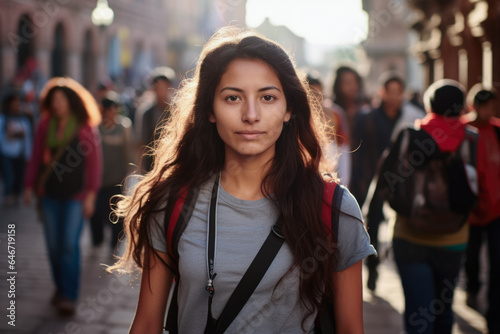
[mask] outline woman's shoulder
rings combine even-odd
[[[339,212],[338,220],[338,224],[339,238],[345,238],[350,239],[359,233],[363,234],[367,233],[366,226],[364,222],[362,213],[359,205],[357,201],[350,191],[344,185],[340,185],[337,191],[343,189],[342,198],[340,202],[340,206],[336,208]]]
[[[340,212],[357,218],[357,219],[362,220],[360,208],[357,201],[347,187],[339,183],[333,182],[325,182],[325,188],[324,193],[325,199],[331,200],[335,192],[342,192],[342,197],[340,201],[340,207],[337,208]]]
[[[340,256],[337,268],[338,271],[345,270],[355,263],[370,255],[377,255],[374,248],[370,243],[370,239],[365,224],[364,224],[360,208],[354,196],[349,191],[347,188],[343,187],[344,191],[340,208],[338,238],[338,247]]]
[[[353,194],[349,191],[347,187],[341,185],[339,186],[343,188],[343,193],[341,205],[340,209],[343,213],[354,217],[358,219],[362,222],[362,217],[361,210],[357,201]]]
[[[97,127],[93,126],[87,122],[82,124],[79,127],[79,135],[80,139],[96,137],[96,135],[97,137],[99,132]]]

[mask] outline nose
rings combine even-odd
[[[251,124],[255,123],[260,121],[260,112],[258,103],[255,102],[251,100],[249,100],[244,104],[243,108],[242,117],[242,121]]]

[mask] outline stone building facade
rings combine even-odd
[[[478,83],[482,83],[486,88],[493,87],[500,90],[500,1],[496,0],[407,0],[418,17],[411,27],[418,33],[419,38],[412,51],[417,55],[424,68],[425,80],[427,84],[442,78],[448,78],[460,81],[468,89]]]
[[[20,1],[0,0],[0,28],[2,61],[0,69],[1,83],[5,85],[24,72],[31,72],[35,66],[39,76],[46,78],[62,75],[67,75],[81,82],[89,88],[94,88],[99,80],[121,74],[113,72],[117,68],[132,71],[147,70],[139,67],[149,67],[166,62],[166,37],[167,23],[165,19],[168,8],[166,0],[129,0],[111,1],[110,6],[114,12],[114,21],[109,27],[101,28],[91,24],[91,14],[96,5],[96,0],[26,0]]]
[[[105,28],[95,26],[91,21],[91,13],[96,6],[97,0],[0,0],[0,87],[35,76],[41,83],[53,76],[67,75],[79,81],[92,90],[96,88],[98,82],[110,78],[122,85],[139,86],[142,82],[144,75],[157,65],[168,65],[180,72],[184,71],[188,63],[195,60],[196,51],[189,53],[192,44],[202,45],[204,39],[208,39],[217,27],[230,22],[237,22],[241,25],[245,25],[245,0],[111,0],[107,2],[114,12],[114,22]]]
[[[376,96],[380,84],[379,79],[382,74],[389,71],[394,72],[401,76],[406,81],[408,90],[420,91],[425,87],[422,87],[421,70],[417,63],[416,59],[412,56],[409,48],[415,38],[415,33],[409,31],[410,23],[414,14],[408,8],[405,0],[383,0],[377,1],[363,0],[363,10],[367,12],[369,20],[367,38],[362,44],[365,51],[369,63],[368,70],[365,80],[365,87],[366,91],[369,96]]]

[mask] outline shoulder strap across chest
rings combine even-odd
[[[181,235],[185,229],[193,210],[197,196],[193,191],[186,186],[181,191],[174,204],[172,205],[167,204],[165,215],[166,238],[168,251],[171,256],[176,260],[178,259],[177,245]],[[336,236],[338,235],[338,217],[344,188],[333,182],[325,183],[322,207],[322,217],[328,229]],[[336,224],[330,224],[336,222]]]

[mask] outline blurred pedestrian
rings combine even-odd
[[[350,185],[350,189],[361,207],[363,206],[370,184],[377,169],[378,164],[383,152],[387,148],[402,129],[413,124],[415,120],[425,116],[417,108],[404,101],[405,82],[400,76],[393,72],[383,73],[380,79],[381,85],[380,91],[381,105],[368,113],[362,113],[357,117],[354,132],[352,137],[353,147],[360,147],[352,155],[352,173]],[[366,262],[369,270],[368,288],[375,291],[377,276],[377,267],[379,263],[379,257],[369,257]],[[379,226],[384,217],[381,205],[377,219],[368,221],[371,240],[374,246],[378,251],[378,234]]]
[[[151,170],[153,163],[153,159],[150,148],[154,146],[153,142],[159,138],[159,131],[155,130],[164,123],[168,118],[170,114],[169,105],[173,90],[172,86],[175,79],[175,72],[170,67],[159,67],[152,70],[149,81],[154,93],[154,100],[151,104],[141,106],[136,112],[135,126],[137,138],[139,145],[139,158],[142,158],[140,165],[143,172],[146,173]]]
[[[2,161],[2,166],[4,178],[4,198],[3,205],[7,207],[11,205],[17,205],[20,196],[22,192],[26,162],[28,161],[31,153],[32,145],[32,132],[29,118],[25,115],[21,109],[21,99],[18,94],[12,93],[5,98],[4,103],[3,114],[0,114],[0,158]]]
[[[307,74],[307,79],[315,102],[320,103],[322,108],[324,117],[328,127],[333,129],[332,133],[328,135],[328,145],[325,149],[325,155],[330,161],[336,165],[337,176],[343,185],[348,185],[350,180],[351,164],[349,141],[347,125],[342,120],[346,119],[344,110],[339,106],[323,96],[323,84],[320,75],[317,71],[312,71]]]
[[[341,189],[342,204],[331,204],[326,207],[326,213],[339,212],[338,242],[328,243],[328,252],[318,247],[319,243],[332,240],[330,221],[322,220],[322,203],[330,200],[323,192],[336,184],[320,165],[326,164],[320,145],[326,140],[320,121],[321,109],[310,104],[306,80],[300,79],[288,55],[279,45],[253,32],[232,28],[223,28],[210,39],[202,51],[194,77],[183,85],[172,110],[172,119],[163,132],[167,137],[159,143],[154,168],[136,187],[133,195],[118,203],[120,215],[124,216],[129,245],[126,255],[113,269],[121,269],[132,258],[142,270],[141,288],[137,310],[129,333],[160,333],[168,297],[176,273],[178,312],[174,319],[180,333],[224,332],[293,333],[309,332],[313,328],[322,297],[333,298],[337,331],[341,333],[359,333],[363,331],[362,311],[361,260],[373,252],[354,197]],[[175,227],[170,225],[165,206],[178,209],[176,197],[186,185],[194,192],[192,205],[186,205],[192,213],[189,219],[183,214]],[[241,307],[230,306],[229,299],[235,288],[242,292],[232,300]],[[175,244],[166,240],[176,230],[182,234]],[[273,316],[261,317],[263,309],[273,309]],[[274,241],[279,243],[277,247],[258,249]],[[303,264],[312,259],[314,270]],[[245,275],[252,283],[242,285]],[[256,265],[250,265],[257,252]],[[255,290],[251,287],[259,276]]]
[[[110,225],[111,229],[111,250],[113,253],[116,249],[123,224],[121,220],[111,223],[110,217],[111,211],[111,207],[115,202],[115,195],[121,194],[121,184],[128,174],[130,170],[130,163],[134,162],[132,141],[132,131],[130,119],[119,114],[120,102],[120,97],[115,91],[108,91],[102,101],[102,121],[99,128],[102,150],[103,171],[102,176],[102,186],[98,194],[96,202],[96,208],[91,220],[92,242],[94,247],[101,245],[104,239],[104,229],[106,225]]]
[[[42,220],[51,268],[56,290],[51,301],[63,315],[69,315],[74,313],[79,290],[80,266],[80,250],[79,243],[84,217],[89,218],[94,213],[95,200],[101,181],[101,161],[102,155],[97,131],[94,127],[100,123],[99,109],[92,95],[82,86],[71,78],[56,78],[48,81],[42,92],[40,102],[42,114],[36,130],[33,153],[27,169],[25,185],[25,203],[29,205],[33,194],[39,198]]]
[[[349,132],[347,134],[348,136],[352,135],[357,115],[362,111],[361,106],[363,99],[363,84],[362,79],[358,72],[352,68],[347,66],[341,66],[336,70],[334,83],[333,86],[333,97],[335,104],[339,105],[345,112],[346,116],[344,121]]]
[[[416,107],[424,112],[425,112],[425,108],[422,102],[421,95],[420,91],[414,90],[410,92],[409,104],[410,103]]]
[[[480,271],[480,253],[484,238],[487,238],[489,267],[488,308],[486,316],[490,333],[500,333],[500,190],[500,119],[494,117],[497,97],[494,91],[481,89],[473,96],[473,106],[476,113],[476,119],[468,124],[477,128],[479,132],[480,149],[478,153],[478,171],[485,176],[479,179],[479,189],[478,204],[469,217],[470,231],[466,255],[465,271],[466,275],[467,304],[473,308],[478,309],[477,296],[481,287],[479,275]]]
[[[380,220],[380,206],[387,199],[397,213],[393,237],[393,250],[405,297],[404,326],[407,334],[451,334],[454,320],[452,308],[454,292],[465,253],[468,236],[467,217],[475,202],[478,184],[473,181],[484,176],[476,173],[474,154],[477,150],[477,134],[467,129],[460,118],[464,108],[464,90],[458,82],[451,80],[440,80],[431,85],[424,94],[427,115],[421,120],[416,120],[414,128],[402,131],[395,142],[384,155],[376,180],[376,187],[369,201],[368,222]]]

